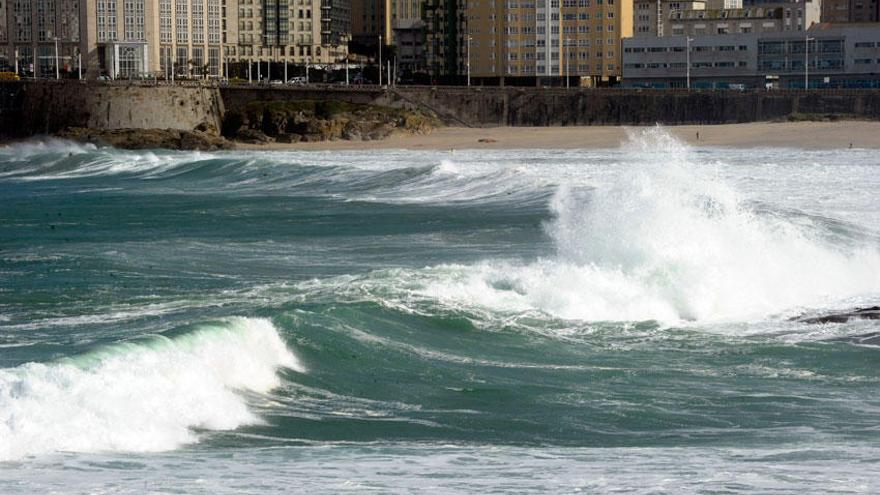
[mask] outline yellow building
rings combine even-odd
[[[347,1],[337,2],[330,0],[238,0],[238,47],[232,48],[234,60],[241,62],[277,62],[325,64],[335,63],[346,58],[348,53],[347,49],[350,13]]]
[[[472,0],[467,2],[465,14],[466,31],[460,38],[464,74],[470,68],[471,78],[502,78],[510,83],[512,78],[538,78],[543,81],[561,80],[568,76],[571,84],[593,85],[616,81],[621,75],[621,38],[633,36],[633,0]]]

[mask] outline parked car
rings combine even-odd
[[[307,83],[306,78],[302,76],[298,76],[288,79],[287,84],[296,85],[302,85]]]
[[[0,80],[16,80],[16,81],[21,79],[19,75],[15,73],[10,71],[5,71],[7,72],[0,72]]]

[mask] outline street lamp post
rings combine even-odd
[[[690,42],[694,41],[694,39],[686,36],[686,86],[689,91],[690,87]]]
[[[378,62],[378,85],[381,86],[382,84],[382,72],[383,68],[382,61],[382,35],[379,35],[378,38],[379,42],[378,53],[379,58]]]
[[[267,84],[271,83],[271,62],[275,57],[275,51],[276,53],[275,47],[270,45],[268,58],[267,63]]]
[[[56,80],[60,80],[59,56],[59,48],[58,41],[59,43],[59,39],[56,35],[56,37],[54,37],[55,49],[55,66]]]
[[[307,59],[306,57],[305,74],[305,83],[309,85],[309,69],[310,57],[308,57]]]
[[[349,84],[349,64],[348,57],[346,54],[345,63],[345,68],[346,86],[350,85]]]
[[[470,49],[472,38],[470,35],[467,37],[466,56],[467,82],[468,88],[471,84],[471,77],[470,54]]]
[[[565,46],[563,52],[565,55],[565,75],[566,89],[570,88],[569,77],[569,61],[570,39],[566,38],[564,42]]]
[[[805,34],[805,76],[804,74],[805,88],[803,89],[807,90],[809,86],[808,87],[809,67],[809,42],[815,40],[815,38],[812,38]]]

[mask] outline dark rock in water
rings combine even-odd
[[[794,318],[791,320],[812,324],[845,323],[853,319],[857,319],[880,320],[880,306],[874,306],[872,307],[855,309],[854,311],[830,314],[816,317],[804,318],[800,317]]]
[[[95,144],[102,146],[109,146],[125,149],[161,149],[202,150],[206,151],[232,148],[232,144],[224,138],[212,133],[200,131],[189,131],[173,129],[123,129],[111,130],[71,127],[56,133],[56,137]]]

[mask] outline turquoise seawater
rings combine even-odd
[[[638,131],[621,148],[598,150],[291,152],[133,152],[51,141],[21,143],[0,149],[0,493],[523,493],[876,493],[880,488],[880,349],[859,339],[880,330],[876,321],[811,326],[796,318],[880,304],[880,157],[872,150],[837,150],[689,148],[657,128]]]

